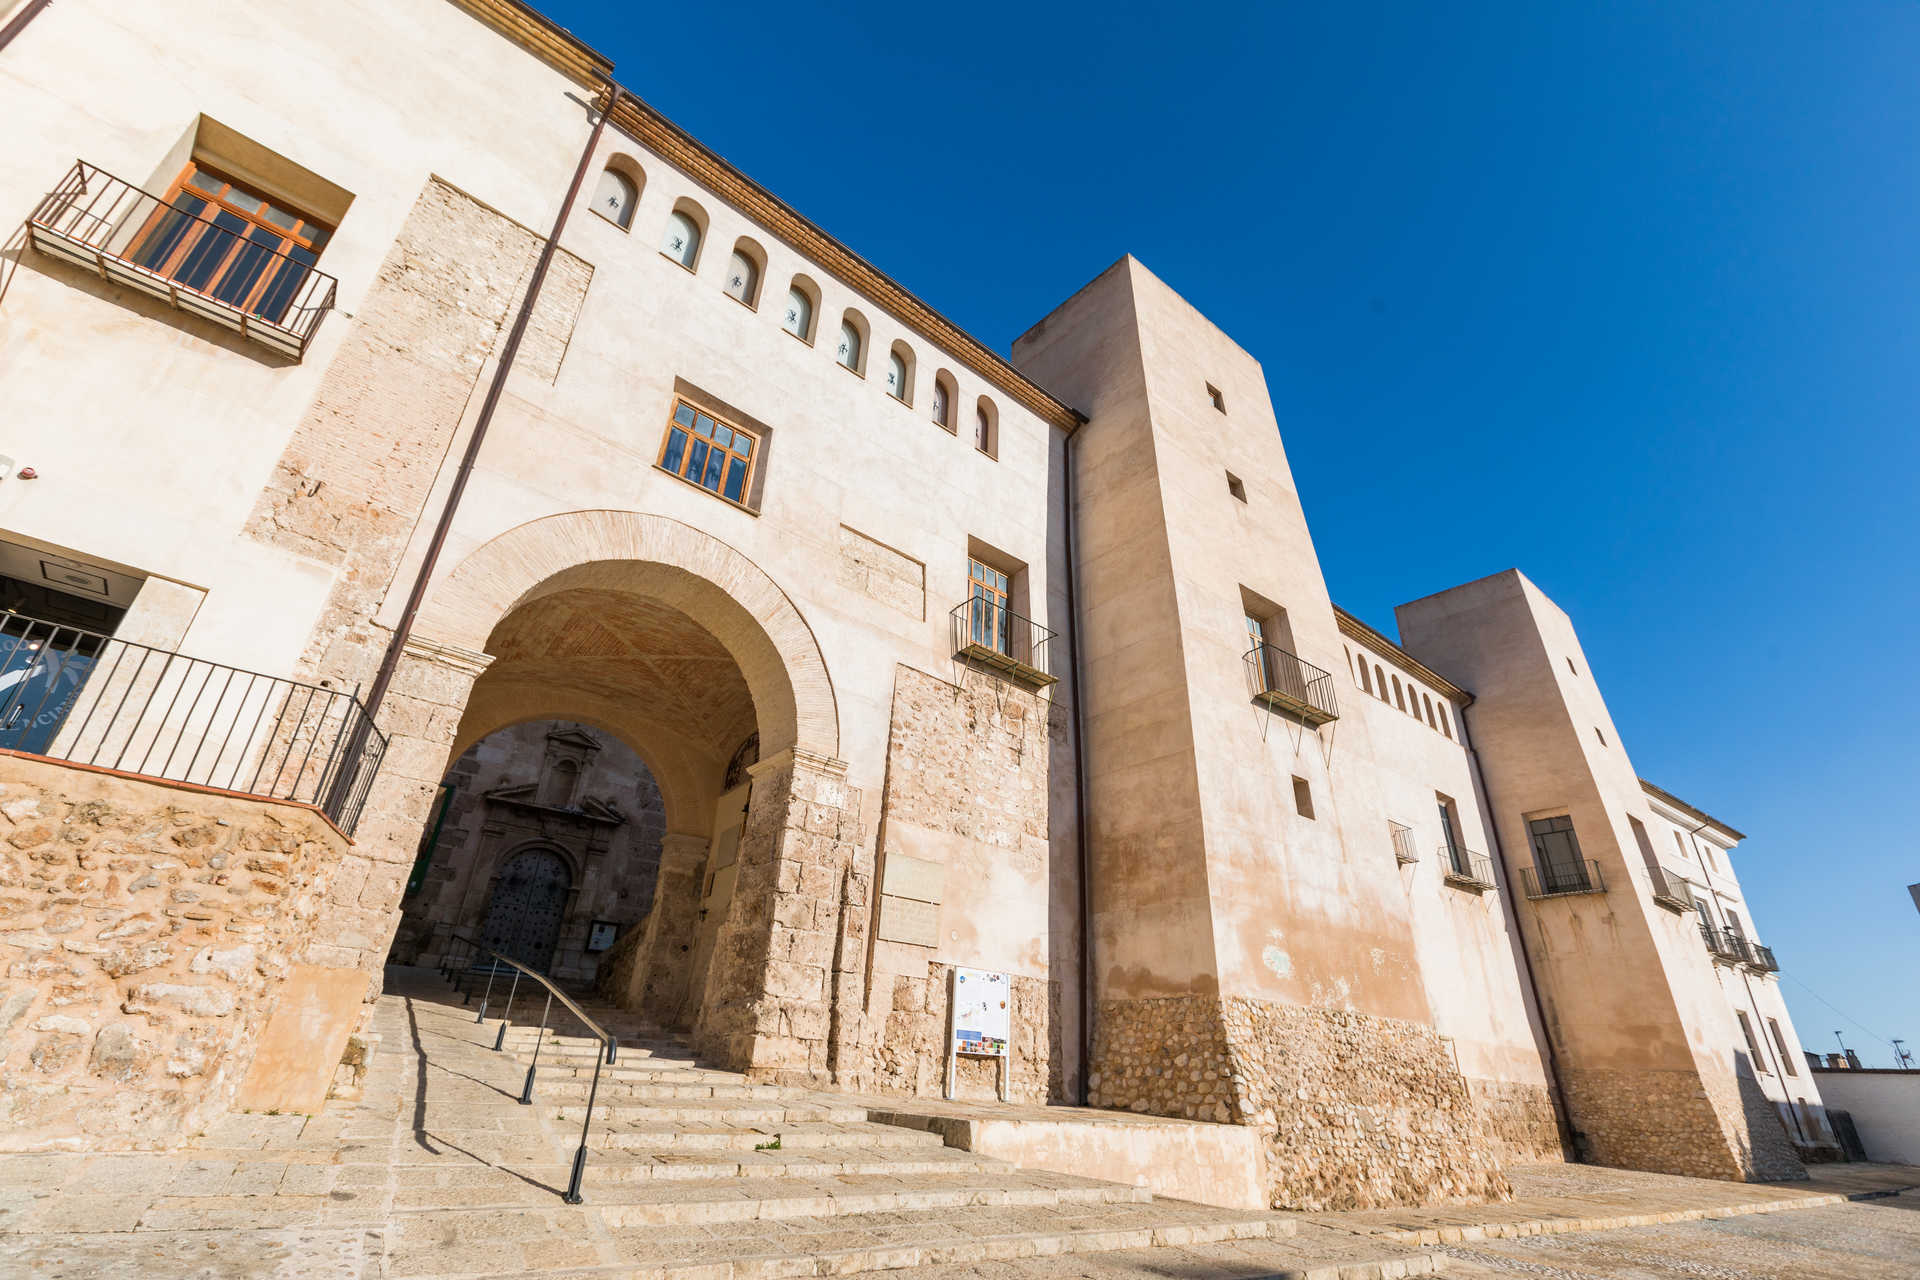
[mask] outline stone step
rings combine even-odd
[[[866,1107],[839,1103],[776,1099],[763,1102],[741,1101],[732,1102],[722,1099],[664,1099],[609,1102],[603,1099],[594,1103],[592,1120],[596,1123],[617,1121],[715,1127],[720,1126],[743,1127],[784,1126],[799,1123],[865,1123],[867,1115]],[[559,1123],[579,1124],[587,1116],[585,1103],[562,1103],[548,1106],[548,1113]]]
[[[686,1226],[948,1210],[987,1206],[1047,1208],[1145,1202],[1152,1196],[1143,1189],[1056,1174],[1002,1170],[923,1176],[907,1179],[885,1175],[855,1175],[815,1179],[743,1179],[737,1176],[706,1180],[648,1180],[607,1186],[593,1197],[594,1210],[609,1227]]]
[[[596,1149],[641,1152],[750,1152],[779,1138],[781,1150],[882,1150],[891,1151],[945,1149],[939,1135],[930,1132],[859,1123],[796,1123],[759,1128],[736,1126],[623,1121],[594,1125],[588,1132],[588,1144]]]
[[[652,1064],[643,1060],[632,1064],[622,1061],[613,1065],[599,1064],[599,1077],[603,1083],[610,1080],[624,1080],[640,1083],[681,1084],[749,1084],[742,1074],[697,1067],[682,1067],[669,1064]],[[540,1064],[539,1078],[591,1080],[596,1072],[594,1062],[555,1061],[550,1063],[543,1053]],[[516,1056],[516,1060],[525,1064],[526,1056]]]
[[[1285,1238],[1292,1224],[1277,1215],[1245,1213],[1164,1201],[1044,1207],[981,1205],[895,1212],[873,1221],[854,1216],[735,1223],[722,1233],[658,1226],[614,1227],[612,1238],[636,1262],[619,1270],[623,1280],[781,1280],[787,1277],[844,1275],[918,1267],[970,1265],[1167,1246],[1197,1246],[1231,1241]],[[1070,1264],[1048,1275],[1078,1274]],[[1255,1274],[1242,1268],[1220,1273],[1241,1276]]]
[[[594,1090],[597,1103],[627,1100],[652,1101],[667,1100],[780,1101],[788,1092],[777,1086],[748,1084],[737,1082],[691,1082],[687,1083],[603,1076],[595,1089],[590,1070],[578,1078],[548,1077],[544,1071],[537,1074],[535,1095],[542,1098],[583,1102]]]
[[[706,1181],[733,1178],[768,1184],[779,1179],[819,1179],[853,1177],[913,1178],[960,1174],[981,1174],[1008,1169],[1003,1163],[962,1151],[938,1148],[785,1147],[775,1150],[708,1151],[665,1148],[608,1148],[591,1158],[585,1168],[588,1185],[667,1180]],[[762,1146],[771,1139],[758,1134]]]

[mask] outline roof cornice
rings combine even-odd
[[[612,70],[613,62],[521,0],[450,0],[454,5],[497,33],[531,53],[584,87],[596,88]]]
[[[1463,705],[1470,705],[1474,700],[1473,694],[1448,680],[1410,655],[1407,651],[1380,632],[1336,604],[1333,608],[1341,633],[1409,671],[1432,685],[1446,696]]]
[[[1712,826],[1736,842],[1747,840],[1746,835],[1643,778],[1638,780],[1645,793],[1699,822],[1704,826]]]

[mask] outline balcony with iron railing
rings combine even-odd
[[[1647,869],[1652,885],[1652,896],[1656,903],[1671,910],[1682,913],[1694,909],[1695,905],[1689,883],[1676,873],[1658,864],[1649,864]]]
[[[1251,696],[1258,702],[1297,716],[1312,727],[1338,719],[1335,683],[1331,674],[1274,645],[1256,644],[1244,654],[1244,659]]]
[[[1757,971],[1765,973],[1778,972],[1779,966],[1772,950],[1769,946],[1756,943],[1749,943],[1750,952],[1749,965]]]
[[[128,287],[165,302],[175,309],[211,321],[294,361],[300,360],[325,314],[336,305],[336,279],[312,266],[312,251],[293,247],[264,227],[252,227],[233,217],[233,228],[166,201],[82,161],[77,162],[33,210],[26,223],[28,242],[40,252],[94,272],[112,284]]]
[[[1554,862],[1545,865],[1520,868],[1525,896],[1533,900],[1568,896],[1606,893],[1605,884],[1598,862],[1590,859],[1576,861]]]
[[[1732,965],[1752,962],[1748,940],[1736,930],[1716,927],[1703,922],[1699,927],[1705,946],[1716,961]]]
[[[1417,848],[1411,827],[1389,820],[1390,835],[1397,863],[1401,865],[1408,865],[1418,862]]]
[[[1051,660],[1050,645],[1056,633],[1030,619],[1014,613],[1008,606],[978,595],[954,607],[950,612],[951,636],[955,660],[992,670],[1032,688],[1045,688],[1058,680],[1047,670]]]
[[[1487,855],[1453,845],[1443,845],[1437,853],[1443,868],[1443,879],[1445,883],[1477,893],[1483,893],[1496,888],[1491,860]]]
[[[7,611],[0,615],[0,750],[222,791],[311,805],[351,835],[387,745],[355,694],[261,674]]]

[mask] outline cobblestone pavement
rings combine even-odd
[[[1443,1247],[1446,1275],[1460,1280],[1783,1280],[1913,1280],[1920,1271],[1920,1195],[1910,1192],[1887,1198],[1805,1210],[1588,1233],[1528,1237]]]

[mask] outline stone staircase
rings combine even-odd
[[[1058,1173],[1027,1170],[945,1146],[938,1134],[868,1121],[868,1105],[847,1096],[756,1083],[697,1063],[683,1041],[600,1001],[582,1001],[583,1008],[621,1041],[616,1064],[602,1065],[589,1132],[583,1208],[592,1211],[636,1269],[622,1274],[729,1278],[819,1275],[1284,1238],[1295,1224],[1279,1214],[1236,1211],[1158,1199],[1144,1189]],[[600,1045],[591,1036],[514,1025],[502,1045],[519,1063],[533,1062],[538,1039],[535,1105],[555,1140],[577,1144]]]

